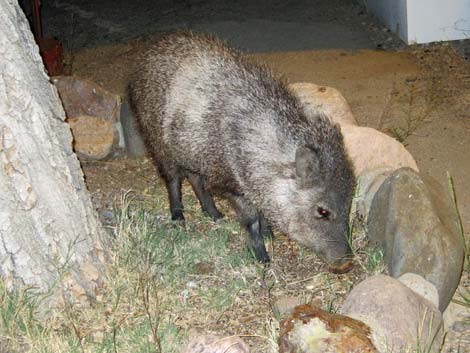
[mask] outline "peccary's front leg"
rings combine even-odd
[[[266,263],[270,261],[269,255],[267,253],[263,238],[260,213],[256,210],[252,204],[242,196],[233,194],[229,194],[228,197],[234,207],[239,215],[242,223],[246,228],[249,234],[248,246],[254,253],[257,260],[261,262]]]
[[[177,221],[185,221],[183,213],[184,208],[182,201],[182,194],[181,192],[182,180],[181,176],[176,175],[170,178],[165,176],[166,187],[168,191],[171,215],[171,219]]]
[[[217,209],[211,194],[207,191],[203,177],[197,174],[193,173],[188,173],[187,175],[188,179],[192,186],[193,190],[197,197],[200,203],[202,209],[204,213],[210,217],[215,221],[218,219],[223,218],[224,215]]]

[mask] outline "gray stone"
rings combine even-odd
[[[419,274],[436,286],[439,294],[439,308],[442,312],[450,301],[459,283],[463,262],[463,247],[462,240],[457,227],[457,217],[452,203],[448,194],[434,180],[428,179],[426,184],[419,174],[409,168],[402,168],[397,170],[385,180],[373,198],[367,224],[367,233],[370,240],[384,249],[384,256],[391,276],[398,277],[408,272]]]
[[[355,193],[352,204],[351,212],[355,217],[359,217],[363,222],[367,222],[368,217],[371,204],[375,194],[383,183],[393,171],[387,167],[383,167],[366,171],[357,177],[357,183]]]
[[[430,302],[419,295],[398,280],[385,275],[377,275],[368,278],[356,286],[347,297],[341,309],[342,314],[363,322],[370,327],[373,342],[380,352],[397,353],[413,351],[419,346],[424,352],[438,352],[443,339],[442,316],[438,309]]]
[[[430,282],[425,280],[422,276],[412,273],[406,273],[397,279],[404,284],[416,293],[429,301],[434,304],[436,308],[439,307],[439,295],[435,286]]]
[[[139,130],[132,111],[127,101],[123,101],[120,114],[122,127],[126,148],[127,155],[131,158],[136,158],[144,156],[146,154],[146,150],[144,142]]]

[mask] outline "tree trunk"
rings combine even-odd
[[[102,243],[104,232],[94,212],[79,163],[72,149],[72,137],[69,126],[64,122],[65,116],[55,87],[50,83],[27,21],[16,0],[0,0],[0,242],[0,275],[11,290],[20,285],[32,286],[43,292],[55,288],[62,288],[66,294],[81,301],[93,294],[93,290],[100,280],[104,255]]]

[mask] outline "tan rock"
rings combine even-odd
[[[249,353],[249,348],[246,344],[240,337],[236,336],[221,337],[212,335],[198,335],[192,339],[188,344],[185,349],[183,349],[182,353]]]
[[[364,171],[379,168],[386,168],[393,170],[403,167],[409,167],[417,171],[419,171],[414,159],[402,144],[393,138],[372,128],[366,127],[359,127],[352,113],[350,106],[340,92],[333,88],[324,86],[319,86],[312,83],[293,83],[288,86],[291,91],[296,95],[304,106],[304,110],[307,115],[312,117],[321,112],[327,115],[334,122],[340,124],[344,139],[347,151],[353,163],[354,169],[356,176],[361,175]]]
[[[73,76],[57,76],[52,78],[53,83],[57,89],[64,109],[74,137],[74,149],[80,159],[89,160],[98,160],[107,157],[113,152],[113,154],[118,154],[123,151],[124,145],[124,140],[120,120],[120,114],[121,100],[119,96],[108,91],[91,81]]]
[[[431,353],[438,352],[443,337],[442,326],[442,316],[436,306],[416,293],[398,280],[385,275],[378,275],[367,278],[356,286],[349,294],[342,306],[341,313],[365,323],[371,328],[373,342],[381,353],[390,353],[413,352],[420,346],[422,351]]]
[[[302,82],[290,84],[288,87],[300,100],[303,103],[305,111],[307,115],[314,115],[321,111],[330,118],[333,122],[341,124],[348,124],[357,125],[357,122],[353,115],[350,107],[347,101],[339,91],[331,87],[321,86],[311,83]]]
[[[99,160],[105,158],[111,153],[115,139],[115,135],[112,121],[86,115],[82,115],[74,118],[66,119],[72,130],[74,151],[80,159],[89,160]]]
[[[366,127],[360,127],[346,124],[342,124],[341,128],[347,152],[353,163],[354,171],[357,176],[368,170],[382,168],[387,168],[394,170],[404,167],[408,167],[419,172],[416,162],[412,156],[401,143],[391,137],[372,128]]]
[[[439,307],[439,295],[437,290],[435,286],[430,282],[425,279],[421,276],[417,274],[411,273],[406,273],[397,278],[398,280],[404,284],[413,291],[429,301],[434,304],[435,308]]]

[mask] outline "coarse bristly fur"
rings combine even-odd
[[[175,32],[164,36],[151,44],[140,59],[129,85],[130,100],[148,147],[168,188],[173,219],[183,219],[182,206],[178,192],[183,178],[189,177],[204,210],[214,218],[218,218],[216,207],[204,205],[204,196],[210,199],[210,194],[219,194],[232,200],[252,238],[257,238],[262,224],[257,217],[264,215],[269,222],[294,239],[316,251],[330,265],[350,252],[347,240],[349,212],[354,185],[354,177],[350,161],[346,155],[340,128],[323,115],[307,118],[299,102],[288,90],[285,83],[278,79],[265,67],[254,63],[240,53],[213,37],[189,32]]]

